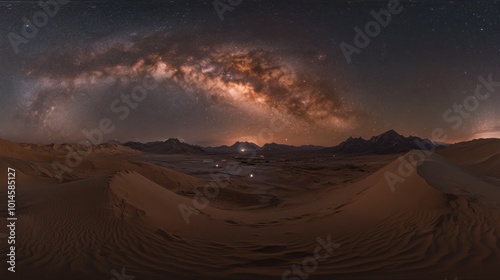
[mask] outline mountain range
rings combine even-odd
[[[144,143],[134,142],[128,142],[123,145],[133,149],[138,150],[143,152],[159,154],[201,154],[206,153],[204,149],[198,146],[188,144],[181,141],[175,138],[171,138],[167,140],[162,142],[160,141]]]
[[[392,129],[386,132],[368,139],[350,137],[345,141],[334,147],[326,147],[310,145],[294,146],[284,144],[270,143],[260,146],[251,142],[237,142],[230,146],[225,145],[216,147],[202,147],[188,144],[174,138],[163,141],[145,143],[133,142],[128,142],[123,145],[144,152],[162,154],[192,154],[215,153],[239,153],[251,150],[260,151],[266,153],[310,152],[321,153],[328,153],[348,155],[361,154],[386,154],[401,153],[416,149],[431,148],[438,148],[445,145],[435,143],[428,139],[424,139],[414,136],[405,137]]]
[[[334,147],[322,149],[321,152],[344,154],[390,154],[407,152],[413,150],[417,150],[433,148],[438,148],[445,145],[435,143],[428,139],[424,139],[414,136],[405,137],[393,130],[390,130],[377,136],[374,136],[367,140],[360,137],[356,138],[350,137],[345,141]]]

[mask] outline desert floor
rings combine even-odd
[[[297,153],[284,155],[270,154],[252,161],[229,154],[207,155],[167,155],[145,154],[117,145],[105,145],[97,147],[59,181],[50,165],[55,161],[64,162],[69,147],[77,149],[76,145],[29,145],[0,141],[0,179],[6,182],[8,167],[16,169],[17,262],[15,274],[7,271],[7,242],[0,243],[1,279],[132,279],[122,275],[123,270],[136,280],[179,279],[452,279],[500,279],[500,140],[478,140],[452,146],[427,156],[415,169],[403,170],[401,158],[410,162],[419,152],[413,151],[403,155],[339,156]],[[6,217],[7,190],[2,186],[0,215]],[[391,189],[386,179],[387,174],[394,174],[404,179]],[[191,208],[188,223],[181,212]],[[318,252],[322,241],[331,243]],[[2,225],[0,233],[7,234],[7,228]],[[293,264],[299,272],[293,272]]]

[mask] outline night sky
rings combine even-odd
[[[350,136],[368,137],[393,129],[403,134],[431,138],[433,129],[440,128],[448,135],[447,143],[482,137],[500,137],[500,87],[482,100],[471,98],[480,84],[478,76],[500,82],[500,1],[401,1],[401,13],[392,14],[391,20],[367,45],[351,55],[349,64],[341,48],[342,41],[355,47],[355,27],[362,29],[375,18],[369,12],[388,8],[388,1],[304,1],[244,0],[219,17],[212,1],[72,1],[51,10],[52,14],[44,18],[37,1],[0,1],[0,138],[21,142],[78,142],[86,139],[82,131],[98,128],[102,119],[110,119],[115,130],[105,134],[105,140],[134,141],[153,141],[176,137],[192,144],[207,145],[231,144],[236,141],[270,142],[332,146]],[[32,28],[34,14],[40,15],[38,32],[25,37],[22,30]],[[472,111],[455,107],[467,100]],[[481,91],[483,98],[489,90],[483,85]],[[457,110],[447,113],[448,122],[442,117],[449,110]],[[273,124],[280,119],[279,129]],[[273,135],[261,136],[271,130]],[[138,100],[130,99],[133,92]]]

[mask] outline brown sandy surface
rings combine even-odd
[[[312,154],[269,156],[254,165],[244,164],[238,175],[229,175],[228,186],[209,199],[208,206],[190,217],[190,224],[186,223],[179,209],[182,204],[192,206],[196,191],[203,193],[204,185],[214,181],[209,174],[228,174],[223,167],[234,158],[228,155],[165,156],[141,153],[118,145],[105,145],[98,147],[61,182],[55,178],[51,165],[54,160],[64,161],[68,145],[22,145],[0,140],[0,178],[7,178],[7,166],[17,169],[17,273],[8,273],[6,269],[7,242],[0,243],[1,279],[113,279],[112,270],[121,271],[122,267],[137,280],[160,279],[281,279],[284,272],[305,258],[314,256],[318,237],[340,244],[310,275],[310,279],[452,279],[500,279],[500,140],[481,140],[455,145],[429,157],[392,192],[384,176],[388,171],[397,174],[400,163],[397,155],[345,157]],[[0,213],[5,217],[6,190],[2,188]],[[285,279],[300,279],[296,274]]]

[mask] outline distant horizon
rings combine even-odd
[[[302,144],[295,144],[283,142],[275,142],[277,141],[262,143],[258,143],[247,140],[237,140],[221,144],[201,145],[194,142],[188,141],[180,137],[170,137],[161,139],[140,141],[136,140],[122,140],[112,139],[103,141],[96,145],[106,144],[112,142],[118,142],[121,144],[125,144],[131,142],[136,142],[142,144],[167,141],[171,139],[176,139],[183,143],[195,146],[206,148],[210,147],[215,148],[225,146],[229,147],[239,142],[242,143],[249,143],[254,144],[262,148],[264,145],[271,144],[286,145],[296,147],[307,146],[330,147],[334,147],[344,142],[350,138],[361,138],[367,140],[373,137],[381,135],[392,130],[404,137],[416,137],[424,139],[428,139],[436,143],[451,145],[472,141],[486,139],[500,139],[500,135],[497,137],[483,137],[460,140],[442,142],[434,140],[428,137],[424,137],[416,135],[405,135],[393,129],[390,129],[381,133],[366,137],[358,136],[350,136],[339,142],[325,145],[323,144],[308,143]],[[11,140],[11,139],[0,137],[2,139],[13,143],[22,144],[46,145],[55,144],[63,145],[64,144],[77,144],[82,141],[68,142],[63,141],[45,142],[31,142]]]

